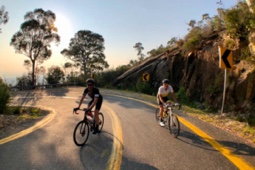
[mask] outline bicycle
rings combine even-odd
[[[172,134],[175,138],[179,135],[180,129],[180,125],[177,115],[172,112],[172,108],[175,107],[179,107],[179,111],[181,107],[181,104],[177,104],[177,103],[173,105],[169,104],[164,104],[163,109],[164,107],[163,115],[163,119],[164,123],[167,123],[169,128],[170,134]],[[160,109],[158,108],[157,107],[155,115],[157,123],[158,122],[160,118],[160,114],[159,116]]]
[[[94,116],[93,111],[86,109],[74,109],[73,113],[79,114],[75,112],[78,110],[80,110],[84,111],[84,117],[82,121],[78,122],[74,130],[73,134],[73,138],[74,142],[77,146],[81,146],[85,145],[86,141],[87,141],[89,136],[89,132],[94,130],[95,126]],[[99,112],[98,117],[99,115],[99,122],[98,133],[100,133],[103,127],[104,123],[104,117],[103,113]]]

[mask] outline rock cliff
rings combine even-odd
[[[223,95],[224,79],[224,70],[219,68],[219,56],[218,51],[219,37],[216,36],[211,39],[203,42],[200,48],[193,52],[187,52],[183,51],[178,48],[175,48],[157,56],[147,58],[147,59],[137,66],[129,70],[114,80],[114,85],[121,86],[122,88],[126,88],[130,86],[135,86],[135,84],[141,80],[144,74],[149,74],[150,77],[148,82],[142,82],[147,84],[152,88],[155,93],[157,93],[157,89],[161,84],[162,79],[167,78],[170,80],[171,84],[176,92],[181,88],[184,88],[186,97],[191,101],[197,102],[202,107],[210,108],[216,111],[221,109]],[[246,115],[255,114],[255,75],[254,66],[247,62],[239,59],[240,51],[237,50],[233,52],[234,63],[236,68],[235,70],[227,70],[227,81],[226,96],[224,112],[233,112],[238,113],[245,111]]]

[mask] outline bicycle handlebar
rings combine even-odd
[[[91,111],[90,109],[84,108],[82,109],[78,108],[74,108],[73,111],[73,115],[75,113],[76,114],[80,114],[76,112],[79,110],[85,111],[85,113]]]
[[[181,108],[181,104],[177,103],[173,104],[170,104],[164,103],[164,107],[179,107],[178,110],[182,109]]]

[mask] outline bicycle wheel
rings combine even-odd
[[[89,128],[88,124],[83,121],[80,121],[76,126],[74,130],[73,137],[73,139],[76,145],[79,146],[83,146],[86,142],[89,136]]]
[[[160,115],[158,114],[160,114],[160,110],[161,109],[157,108],[155,114],[156,121],[159,122]]]
[[[99,120],[99,124],[98,131],[99,129],[98,133],[100,133],[103,127],[104,123],[104,117],[102,113],[101,112],[98,114]]]
[[[178,118],[175,114],[172,114],[172,117],[170,114],[168,120],[168,124],[170,132],[175,138],[179,135],[180,129],[180,124]]]

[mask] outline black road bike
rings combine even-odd
[[[94,115],[94,111],[89,110],[85,109],[74,109],[74,113],[79,114],[75,112],[78,110],[84,111],[84,118],[82,121],[78,122],[74,130],[73,134],[73,138],[74,142],[77,146],[81,146],[85,145],[86,141],[88,140],[89,134],[90,132],[94,130],[95,126]],[[103,127],[104,123],[104,118],[103,113],[99,112],[98,117],[99,115],[99,122],[98,133],[100,133]]]

